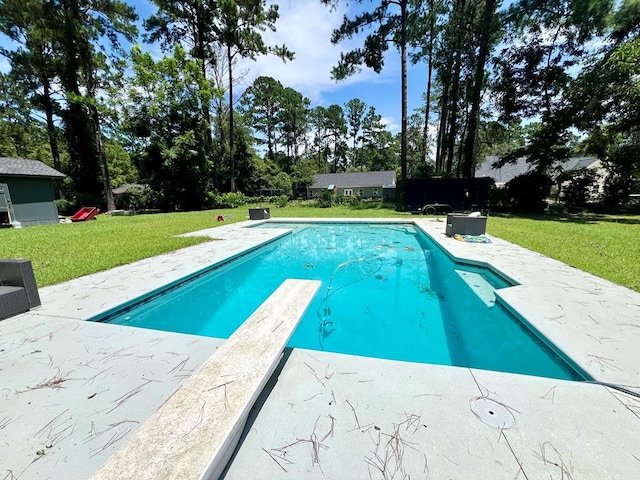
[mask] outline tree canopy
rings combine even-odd
[[[488,156],[498,156],[498,165],[526,158],[535,174],[575,180],[571,195],[578,204],[589,178],[583,174],[562,172],[563,162],[576,151],[601,159],[608,171],[604,195],[609,206],[625,204],[640,169],[640,3],[636,0],[371,0],[321,0],[330,7],[340,4],[348,12],[329,40],[340,48],[351,39],[331,73],[338,82],[366,67],[381,73],[392,54],[400,59],[402,119],[400,133],[390,132],[369,99],[353,98],[340,104],[313,104],[304,93],[265,75],[253,79],[238,69],[238,60],[272,54],[286,61],[294,56],[285,45],[269,45],[265,33],[276,29],[279,5],[261,0],[153,0],[156,11],[140,22],[145,32],[138,32],[136,9],[122,0],[91,2],[79,0],[6,0],[0,4],[1,53],[10,68],[0,76],[0,155],[40,159],[69,176],[59,187],[60,195],[75,203],[91,202],[114,209],[112,188],[126,181],[148,185],[148,205],[168,210],[210,207],[222,193],[238,191],[255,196],[266,190],[301,196],[315,173],[399,168],[401,178],[422,175],[474,177],[476,166]],[[407,62],[426,64],[423,105],[407,113]],[[160,45],[164,56],[153,56],[150,47]]]

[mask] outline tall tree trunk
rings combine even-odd
[[[213,155],[213,136],[211,130],[212,126],[211,117],[211,101],[206,102],[201,100],[201,107],[203,118],[206,124],[204,146],[205,158],[211,162],[213,178],[213,186],[217,191],[219,188],[217,155]],[[201,61],[201,72],[204,80],[208,80],[206,64],[207,66],[206,42],[204,34],[205,30],[210,27],[206,24],[201,11],[201,2],[195,2],[196,41],[195,52],[195,57]]]
[[[97,77],[97,73],[93,67],[93,63],[90,55],[88,55],[89,50],[86,50],[87,54],[83,56],[83,61],[87,87],[87,93],[90,100],[88,103],[88,108],[91,120],[95,142],[97,159],[100,169],[103,191],[108,212],[115,210],[115,205],[113,193],[111,185],[106,155],[102,138],[100,123],[100,117],[96,103]],[[85,47],[90,48],[87,44]]]
[[[56,131],[53,116],[53,107],[50,90],[50,84],[48,79],[42,79],[43,89],[43,100],[42,98],[46,119],[47,131],[53,160],[54,168],[59,171],[61,170],[61,165]]]
[[[440,111],[440,121],[438,131],[438,135],[436,157],[436,170],[439,172],[445,172],[446,143],[447,133],[449,129],[449,114],[450,96],[452,85],[453,71],[452,73],[455,52],[448,52],[445,69],[442,75],[442,96],[440,102],[441,106]]]
[[[453,162],[457,132],[458,127],[457,122],[458,94],[460,67],[459,58],[457,58],[452,81],[451,94],[449,109],[448,129],[446,141],[446,164],[445,168],[447,173],[451,175],[453,168]]]
[[[270,111],[266,119],[267,135],[267,147],[268,145],[267,158],[273,161],[274,160],[273,141],[273,133],[272,116]]]
[[[457,36],[454,44],[455,46],[454,61],[451,90],[449,109],[450,116],[448,121],[449,125],[447,144],[447,150],[446,173],[451,174],[453,167],[453,162],[455,146],[455,141],[458,133],[457,116],[457,112],[459,100],[460,72],[461,72],[461,50],[462,48],[460,36]],[[465,28],[465,0],[460,0],[458,4],[460,15],[460,19],[457,27],[461,29]]]
[[[450,71],[449,69],[443,83],[443,92],[441,100],[440,119],[438,131],[438,136],[436,150],[436,170],[439,172],[443,172],[445,168],[445,164],[444,160],[445,154],[445,141],[447,128],[449,100],[450,80]]]
[[[338,138],[337,134],[335,134],[333,144],[334,142],[333,159],[333,172],[331,173],[337,173],[338,164],[337,161],[337,148]]]
[[[53,105],[51,98],[49,79],[43,78],[41,82],[43,86],[43,96],[42,100],[43,106],[45,112],[48,138],[51,151],[54,168],[59,171],[61,171],[61,164],[56,130],[54,122]],[[58,198],[64,198],[64,192],[60,187],[61,182],[58,180],[54,182],[55,193]]]
[[[422,154],[422,158],[424,162],[428,162],[429,148],[429,130],[430,112],[431,92],[433,65],[433,52],[435,28],[435,23],[434,0],[429,0],[430,24],[429,30],[428,65],[426,98],[425,113],[425,121],[423,133]]]
[[[361,135],[359,139],[360,143],[359,150],[359,157],[361,160],[361,171],[364,171],[364,160],[363,162],[364,156],[363,157],[364,151],[364,135],[365,135],[364,131],[364,127]]]
[[[235,177],[235,167],[234,144],[234,129],[233,106],[233,86],[232,63],[233,58],[230,44],[227,48],[228,71],[229,83],[229,146],[230,168],[230,192],[236,192]]]
[[[480,41],[472,95],[472,104],[469,116],[467,136],[464,146],[464,154],[462,162],[462,177],[473,177],[475,169],[476,140],[477,140],[476,132],[478,131],[480,112],[480,104],[484,81],[485,72],[484,70],[487,57],[489,53],[492,29],[492,22],[496,7],[496,0],[486,0],[484,10],[482,27],[480,35]]]
[[[79,27],[82,17],[77,0],[63,0],[61,4],[64,24],[64,35],[61,44],[65,59],[61,73],[61,82],[66,96],[67,108],[62,115],[65,127],[65,134],[70,160],[70,174],[80,201],[94,202],[99,199],[101,190],[99,166],[97,160],[95,141],[91,127],[91,119],[88,113],[80,91],[80,80],[79,76],[83,65],[81,58],[92,53],[81,50],[87,45],[87,41],[83,38]]]
[[[97,150],[100,162],[100,167],[105,198],[108,212],[115,210],[115,203],[113,193],[110,182],[110,176],[107,163],[107,160],[101,133],[99,114],[97,107],[94,104],[89,106],[94,132]]]
[[[462,163],[464,147],[464,142],[466,138],[467,134],[467,130],[469,125],[468,123],[469,119],[468,110],[468,103],[467,106],[467,111],[465,112],[466,116],[465,120],[463,124],[462,129],[460,136],[461,142],[458,149],[456,157],[457,157],[456,166],[456,177],[460,177],[462,172]]]
[[[227,144],[225,137],[224,124],[224,104],[222,99],[215,100],[215,104],[217,111],[215,122],[217,130],[219,136],[216,140],[219,146],[219,152],[214,156],[216,157],[215,162],[218,167],[214,172],[214,182],[216,189],[219,190],[220,188],[220,182],[218,170],[220,165],[218,158],[223,158],[224,154],[225,148]]]
[[[407,49],[407,0],[400,0],[401,12],[401,74],[402,92],[401,99],[402,103],[401,124],[401,179],[406,181],[407,175],[407,67],[406,63]]]
[[[353,136],[353,152],[354,156],[353,165],[354,170],[357,170],[358,150],[357,152],[357,132],[356,135]]]
[[[453,167],[453,162],[458,125],[457,124],[458,92],[459,86],[460,64],[460,59],[457,57],[452,84],[449,111],[448,127],[446,149],[446,172],[451,175]]]

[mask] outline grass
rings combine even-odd
[[[0,258],[23,258],[31,260],[38,285],[44,286],[62,282],[70,279],[104,270],[206,241],[206,239],[192,237],[184,238],[174,237],[174,235],[212,226],[217,222],[211,213],[197,212],[148,215],[129,217],[113,217],[102,215],[95,221],[66,224],[36,226],[20,229],[8,229],[0,230]]]
[[[640,237],[640,216],[581,215],[577,216],[511,217],[493,216],[489,218],[487,227],[488,233],[556,259],[567,264],[640,292],[640,249],[637,242]]]
[[[40,287],[55,284],[78,277],[211,240],[203,237],[174,237],[180,234],[222,225],[215,218],[220,214],[225,217],[225,224],[243,221],[247,218],[247,207],[235,209],[220,209],[209,211],[140,215],[129,217],[100,215],[96,221],[36,226],[19,229],[0,229],[0,258],[24,258],[32,261],[37,282]],[[342,206],[324,209],[309,206],[271,207],[272,217],[383,217],[408,215],[394,212],[392,208],[373,203],[357,208],[351,208]]]
[[[226,224],[246,220],[247,206],[236,209],[115,217],[101,215],[97,221],[0,230],[0,258],[26,258],[32,261],[38,285],[46,286],[210,240],[196,237],[179,238],[174,235],[222,225],[215,219],[218,214],[224,215]],[[635,290],[640,291],[640,249],[637,245],[640,237],[640,216],[512,217],[491,216],[488,223],[489,233]],[[271,206],[271,217],[345,218],[388,217],[411,218],[411,214],[396,212],[388,206],[372,203],[356,207],[338,206],[324,209],[302,204],[278,208]]]

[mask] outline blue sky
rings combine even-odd
[[[385,56],[385,65],[381,73],[377,74],[366,67],[359,73],[338,83],[331,79],[331,68],[339,61],[340,53],[362,45],[364,36],[334,45],[330,41],[332,31],[340,25],[345,14],[352,16],[343,1],[334,12],[317,0],[279,0],[280,18],[276,24],[277,32],[265,34],[265,39],[272,44],[285,44],[295,52],[295,60],[284,64],[277,58],[264,57],[246,64],[250,71],[247,80],[263,75],[272,76],[285,85],[296,89],[311,100],[312,106],[338,104],[343,105],[352,98],[359,98],[368,105],[374,106],[392,132],[399,131],[401,115],[400,54],[396,49],[390,49]],[[410,67],[408,74],[408,115],[423,103],[421,98],[426,86],[426,66]]]

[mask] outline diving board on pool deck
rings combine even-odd
[[[321,282],[288,279],[234,332],[202,366],[199,370],[188,379],[93,476],[93,480],[122,479],[185,479],[218,478],[225,467],[241,434],[249,412],[280,360],[285,346],[319,287]]]

